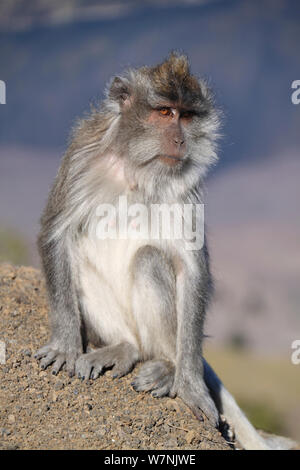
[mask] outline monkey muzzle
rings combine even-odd
[[[168,155],[162,154],[164,155],[159,155],[158,158],[161,161],[165,164],[169,166],[175,166],[182,163],[184,161],[184,157],[183,156],[175,155]]]

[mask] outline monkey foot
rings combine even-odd
[[[169,394],[171,388],[173,384],[175,371],[175,366],[171,362],[164,360],[152,360],[148,361],[142,365],[137,376],[132,383],[133,388],[137,391],[152,391],[152,396],[157,397],[161,397]]]
[[[203,421],[203,413],[209,421],[217,428],[219,424],[219,414],[217,410],[216,406],[203,380],[195,379],[188,382],[185,380],[179,381],[181,380],[177,378],[171,391],[170,396],[174,398],[176,396],[180,397],[183,401],[191,410],[199,421]]]
[[[83,380],[93,379],[97,379],[104,369],[113,367],[113,378],[122,377],[131,371],[138,359],[138,352],[135,347],[128,343],[121,343],[115,346],[107,346],[86,354],[82,354],[77,360],[75,366],[75,372],[77,376]]]
[[[52,372],[53,375],[57,375],[60,370],[64,365],[70,377],[74,375],[75,369],[75,363],[78,356],[80,352],[75,350],[73,351],[71,350],[68,352],[63,351],[62,349],[51,343],[44,346],[37,351],[34,356],[36,359],[40,360],[40,366],[43,370],[53,363]]]

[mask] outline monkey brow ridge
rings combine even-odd
[[[167,106],[171,106],[177,103],[177,105],[183,108],[190,108],[196,105],[199,100],[203,101],[202,91],[197,78],[190,73],[190,69],[187,57],[183,55],[179,55],[175,53],[171,53],[169,57],[163,62],[156,66],[148,68],[146,67],[141,70],[150,80],[151,85],[156,95],[153,100],[157,103],[161,103],[164,98],[171,104],[166,104]]]

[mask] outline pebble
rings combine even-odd
[[[187,443],[190,444],[198,437],[198,434],[193,430],[189,430],[191,431],[188,431],[185,437]]]
[[[105,427],[100,427],[96,429],[95,433],[98,437],[102,438],[101,437],[105,436],[106,432]]]
[[[57,381],[54,385],[54,389],[57,391],[62,390],[64,387],[64,383],[61,381]]]
[[[51,395],[51,400],[54,402],[56,402],[58,397],[58,394],[54,391],[52,391],[50,397]]]
[[[166,446],[171,449],[177,448],[178,444],[177,440],[176,438],[172,438],[170,439],[166,442]]]
[[[8,415],[8,421],[10,424],[14,424],[15,422],[15,416],[13,414],[9,414],[11,415]]]

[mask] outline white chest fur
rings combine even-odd
[[[84,314],[99,336],[105,344],[115,344],[126,340],[138,346],[135,323],[131,310],[131,284],[130,265],[135,253],[142,243],[136,240],[113,240],[109,239],[103,240],[92,239],[88,237],[83,237],[78,247],[81,260],[79,274],[79,282],[83,297]]]

